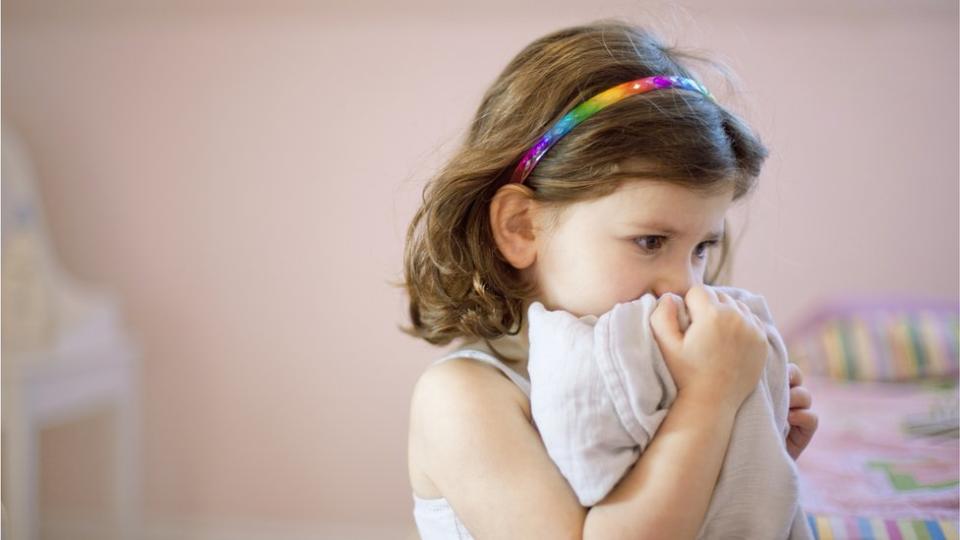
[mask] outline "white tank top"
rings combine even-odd
[[[473,536],[468,531],[445,498],[428,499],[420,498],[413,492],[414,506],[414,517],[421,540],[473,540]],[[469,358],[488,363],[498,368],[516,384],[520,387],[529,400],[530,394],[530,382],[493,355],[485,351],[466,348],[451,352],[432,363],[436,364],[454,358]]]

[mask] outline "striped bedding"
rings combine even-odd
[[[806,375],[804,384],[810,389],[820,421],[817,433],[798,461],[802,504],[815,536],[820,539],[960,539],[960,467],[958,375],[960,368],[958,342],[960,305],[954,301],[897,301],[845,300],[824,305],[783,335],[792,361],[800,365]]]
[[[921,301],[888,301],[846,300],[826,304],[793,328],[783,333],[792,359],[807,373],[845,380],[906,381],[929,377],[956,377],[960,371],[960,319],[960,306],[955,302]]]
[[[955,380],[907,383],[836,381],[819,377],[807,377],[804,383],[811,391],[820,421],[817,434],[797,462],[800,478],[801,502],[817,538],[886,539],[921,539],[956,538],[960,516],[960,446],[958,442],[958,392]]]

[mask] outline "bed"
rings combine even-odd
[[[958,316],[960,305],[956,301],[845,301],[821,306],[783,335],[791,357],[805,373],[804,385],[810,389],[820,421],[817,433],[797,463],[800,475],[801,501],[816,539],[958,539],[960,512],[960,449],[958,442]]]

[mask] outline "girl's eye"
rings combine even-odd
[[[655,251],[661,247],[665,237],[661,236],[643,236],[635,239],[635,241],[640,248],[644,251],[649,252]]]
[[[712,241],[707,241],[702,243],[698,245],[697,257],[703,260],[706,256],[706,249],[708,249],[716,246],[719,242],[715,240],[710,240]]]
[[[652,253],[662,248],[667,237],[661,236],[651,235],[636,238],[635,243],[644,251],[648,253]],[[705,259],[707,254],[705,250],[715,247],[720,243],[716,240],[711,240],[700,243],[697,247],[695,256],[699,259]]]

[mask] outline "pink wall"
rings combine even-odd
[[[490,12],[468,14],[426,4],[357,3],[354,11],[262,2],[233,12],[213,2],[164,9],[158,5],[21,3],[4,5],[2,113],[32,147],[53,239],[65,266],[81,278],[114,287],[124,296],[126,321],[144,350],[144,501],[148,526],[160,528],[177,519],[226,524],[261,522],[320,528],[342,522],[356,531],[412,527],[405,442],[409,391],[420,370],[440,352],[394,330],[404,319],[404,298],[386,282],[400,277],[401,243],[424,179],[460,136],[485,87],[519,48],[549,30],[602,15],[644,15],[609,3],[602,10],[565,0],[547,14],[535,4],[489,3]],[[760,1],[735,3],[734,11],[719,13],[704,1],[679,28],[676,41],[714,51],[737,70],[747,92],[739,107],[772,149],[758,192],[737,217],[750,220],[736,261],[734,284],[764,294],[782,327],[791,324],[816,300],[850,294],[958,296],[958,28],[955,2],[812,3],[800,11],[776,11]]]

